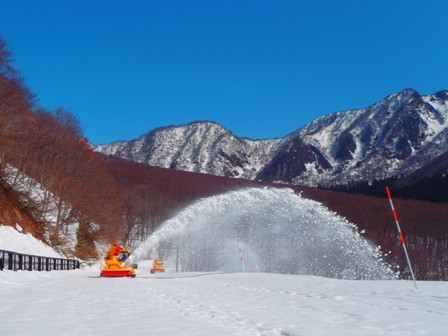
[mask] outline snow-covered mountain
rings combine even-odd
[[[96,147],[96,151],[155,166],[225,176],[309,185],[344,183],[355,181],[381,179],[393,176],[410,174],[446,152],[448,147],[448,91],[441,91],[431,95],[421,95],[411,88],[391,95],[383,100],[367,108],[334,113],[320,118],[281,139],[265,140],[253,140],[237,137],[216,123],[208,122],[196,122],[183,126],[174,126],[157,129],[135,140],[104,145]]]
[[[322,154],[326,161],[316,160],[309,162],[306,170],[295,176],[271,175],[269,179],[289,182],[310,184],[321,183],[344,183],[348,181],[381,179],[398,175],[406,175],[418,169],[431,160],[445,153],[448,147],[448,91],[442,91],[432,95],[422,96],[413,90],[408,89],[391,95],[370,107],[358,110],[352,110],[328,115],[318,119],[300,129],[289,136],[289,140],[285,141],[286,146],[297,139],[314,147],[318,153]],[[285,158],[266,167],[261,176],[265,176],[267,172],[279,171],[278,167],[288,165],[295,160],[286,154],[288,150],[279,150]]]
[[[260,170],[267,165],[283,140],[253,140],[237,137],[220,125],[212,122],[194,122],[184,126],[175,126],[156,129],[138,139],[127,142],[118,142],[96,147],[95,150],[107,155],[112,155],[138,162],[146,163],[152,166],[175,169],[193,172],[208,173],[213,175],[244,178],[253,179]]]

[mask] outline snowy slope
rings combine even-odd
[[[18,226],[15,228],[8,226],[0,225],[0,249],[19,253],[49,257],[64,258],[56,252],[49,246],[34,237],[28,233],[22,233],[22,229]]]
[[[32,178],[22,173],[9,164],[4,170],[5,180],[9,187],[20,193],[23,193],[22,201],[26,204],[31,201],[33,205],[38,211],[34,211],[34,215],[39,214],[40,217],[33,218],[38,222],[42,222],[47,223],[44,229],[44,235],[48,242],[50,239],[51,231],[57,231],[58,238],[60,242],[57,248],[59,253],[67,254],[71,254],[75,248],[77,243],[77,232],[79,228],[79,222],[74,218],[67,220],[64,214],[69,218],[72,206],[64,201],[61,205],[60,199]],[[98,225],[91,223],[91,228],[92,232],[98,230]],[[60,222],[64,222],[63,226]],[[17,252],[22,252],[20,251],[13,250]]]
[[[367,180],[380,179],[402,174],[406,175],[420,168],[426,163],[446,152],[448,145],[448,95],[446,90],[427,96],[422,96],[412,89],[407,89],[401,92],[391,95],[374,105],[365,109],[342,112],[325,116],[298,130],[297,134],[307,142],[317,147],[324,155],[333,168],[322,173],[320,177],[325,181]],[[316,172],[310,171],[297,178],[296,182],[304,181]]]

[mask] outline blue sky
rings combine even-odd
[[[79,118],[87,139],[94,144],[133,139],[157,127],[185,124],[192,121],[209,120],[219,123],[237,135],[256,139],[282,137],[315,119],[329,113],[368,106],[390,94],[406,88],[413,88],[424,95],[448,88],[448,1],[392,0],[265,1],[261,0],[145,1],[0,0],[0,35],[8,42],[17,66],[41,106],[51,109],[63,105]]]

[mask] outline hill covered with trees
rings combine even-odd
[[[37,107],[33,95],[26,87],[19,73],[12,67],[12,58],[5,41],[0,40],[0,204],[1,208],[0,219],[4,224],[14,225],[23,218],[27,218],[26,228],[53,246],[65,252],[87,257],[95,255],[94,241],[99,235],[107,239],[118,239],[122,224],[122,204],[113,178],[108,172],[102,160],[92,152],[91,147],[83,137],[79,122],[70,112],[61,107],[53,112]],[[75,230],[77,243],[74,249],[67,249],[65,238],[69,230]]]

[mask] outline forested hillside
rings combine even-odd
[[[37,107],[33,96],[25,86],[23,80],[12,65],[12,60],[5,41],[0,41],[0,176],[1,188],[0,192],[1,208],[0,219],[2,223],[13,225],[28,217],[26,228],[65,253],[88,257],[97,255],[93,243],[96,238],[119,239],[122,222],[122,204],[118,196],[113,177],[109,175],[101,159],[93,153],[90,146],[83,137],[79,122],[71,113],[63,108],[52,111]],[[77,240],[75,248],[67,248],[65,239],[69,232],[73,235],[73,229]]]

